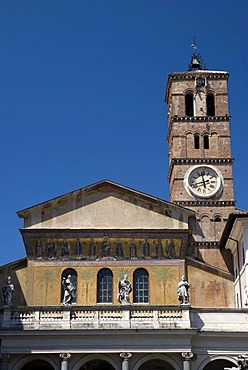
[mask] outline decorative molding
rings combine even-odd
[[[167,179],[170,181],[174,165],[183,165],[187,164],[191,165],[198,164],[233,164],[234,160],[234,158],[172,158],[170,162]]]
[[[166,85],[165,101],[168,105],[169,97],[169,91],[171,86],[172,80],[194,80],[198,77],[203,77],[208,79],[209,80],[217,80],[219,79],[224,80],[228,80],[229,74],[228,72],[224,71],[216,71],[202,70],[200,71],[179,72],[170,73],[168,76],[167,87]]]
[[[171,163],[174,164],[184,164],[191,163],[189,164],[196,163],[205,163],[203,164],[210,163],[232,163],[234,162],[234,158],[230,158],[232,157],[228,158],[172,158]]]
[[[184,122],[198,122],[196,123],[203,122],[221,122],[226,121],[229,123],[231,119],[231,116],[227,115],[223,116],[195,116],[191,117],[187,116],[180,117],[176,116],[172,116],[170,119],[168,130],[167,139],[168,143],[171,135],[171,134],[173,123]]]
[[[199,241],[201,242],[195,242],[189,243],[189,248],[190,246],[195,247],[215,247],[216,249],[219,248],[219,242],[215,241],[211,241],[207,242]]]
[[[174,122],[183,122],[181,121],[190,122],[199,122],[204,121],[202,122],[225,121],[229,121],[231,120],[231,116],[230,115],[227,115],[223,116],[185,116],[181,117],[175,116],[171,117],[171,121]]]
[[[231,201],[224,201],[206,200],[201,200],[199,201],[174,201],[175,204],[183,206],[196,206],[203,207],[207,206],[224,207],[233,207],[236,205],[236,201],[235,200]]]

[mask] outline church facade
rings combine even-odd
[[[1,369],[28,370],[49,369],[60,370],[214,370],[234,367],[245,368],[248,351],[248,308],[247,265],[248,257],[248,213],[235,208],[230,137],[230,118],[228,110],[228,73],[223,71],[210,71],[203,68],[199,55],[193,54],[188,71],[169,74],[165,98],[168,108],[168,125],[170,202],[166,201],[107,180],[90,185],[18,212],[24,223],[21,233],[27,254],[26,258],[1,267],[1,287],[3,299],[0,311]]]

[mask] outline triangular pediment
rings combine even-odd
[[[193,214],[190,210],[177,206],[165,201],[106,180],[100,182],[72,192],[18,212],[18,216],[24,218],[24,228],[61,229],[87,229],[91,228],[104,229],[140,229],[144,228],[155,229],[188,229],[188,217]]]

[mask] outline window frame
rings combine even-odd
[[[149,275],[147,270],[143,268],[139,268],[134,271],[133,276],[133,303],[138,304],[148,304],[149,302]]]
[[[106,268],[103,268],[98,271],[97,278],[97,303],[100,304],[112,304],[113,302],[113,273],[110,269]]]

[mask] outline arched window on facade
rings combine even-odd
[[[200,136],[197,134],[195,134],[194,137],[194,148],[196,149],[200,149]]]
[[[203,139],[204,149],[209,149],[209,134],[208,136],[207,134],[203,136]]]
[[[113,297],[113,275],[111,270],[109,269],[104,268],[99,271],[97,277],[97,303],[112,303]]]
[[[148,303],[148,295],[149,291],[148,282],[148,272],[144,269],[137,269],[134,273],[134,300],[133,298],[134,303]]]
[[[215,100],[214,95],[213,93],[209,93],[207,96],[206,100],[207,106],[207,116],[215,116]]]
[[[64,304],[74,304],[76,303],[77,293],[77,274],[75,270],[73,269],[67,269],[63,271],[61,281],[62,281],[61,290],[61,302]]]
[[[193,93],[190,92],[185,95],[185,112],[186,116],[193,117],[194,113],[193,100]]]

